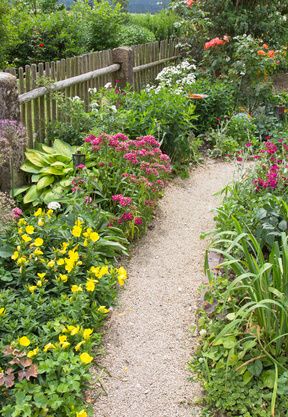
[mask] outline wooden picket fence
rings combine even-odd
[[[112,50],[105,50],[71,58],[63,59],[59,61],[27,65],[23,68],[9,68],[5,71],[17,76],[18,80],[19,97],[21,105],[21,121],[26,127],[29,140],[28,147],[33,147],[33,140],[37,135],[37,140],[44,142],[47,123],[52,120],[62,120],[63,116],[57,107],[57,102],[53,99],[49,93],[49,83],[56,83],[65,80],[72,79],[80,75],[88,73],[95,71],[93,78],[83,82],[80,80],[60,90],[67,97],[79,96],[84,101],[85,109],[88,110],[90,95],[88,91],[89,88],[103,88],[105,84],[114,80],[113,73],[119,69],[113,62],[112,54]],[[180,41],[177,39],[132,46],[133,54],[133,90],[139,92],[146,84],[154,81],[157,75],[169,61],[176,61],[179,56],[177,45]],[[39,86],[47,85],[45,93],[38,97]],[[27,100],[27,92],[35,92],[34,96]],[[26,94],[25,103],[23,101]],[[105,70],[96,72],[101,69]]]

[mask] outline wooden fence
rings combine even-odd
[[[113,62],[113,54],[111,50],[105,50],[71,58],[64,59],[60,61],[27,65],[23,68],[9,68],[5,70],[18,78],[18,83],[21,117],[21,121],[26,127],[29,140],[28,147],[33,147],[33,140],[37,134],[37,140],[43,142],[45,138],[45,130],[48,122],[52,120],[60,120],[64,117],[60,113],[55,100],[51,99],[50,90],[59,90],[69,97],[79,96],[84,102],[87,111],[89,107],[89,88],[100,88],[109,82],[113,83],[115,78],[113,73],[119,70],[119,64]],[[146,84],[154,81],[157,75],[169,61],[174,61],[179,57],[177,47],[179,40],[175,39],[132,46],[133,56],[133,91],[140,91]],[[45,83],[50,86],[45,88]]]

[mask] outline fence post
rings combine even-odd
[[[119,80],[117,84],[120,88],[125,88],[127,83],[133,88],[133,66],[134,62],[133,55],[133,49],[129,47],[120,47],[112,50],[113,64],[117,63],[121,65],[120,70],[114,73],[113,72],[114,80]]]
[[[17,83],[17,78],[9,73],[0,72],[0,119],[6,119],[20,121],[20,107]],[[12,149],[14,166],[14,188],[23,185],[24,179],[23,172],[19,171],[24,159],[24,151],[23,147],[16,147]],[[12,181],[11,164],[7,162],[3,164],[0,163],[0,190],[8,192],[12,189]]]

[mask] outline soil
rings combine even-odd
[[[129,277],[118,298],[121,305],[113,308],[105,325],[104,346],[106,354],[95,358],[98,366],[93,368],[92,375],[96,383],[94,391],[89,391],[87,401],[94,405],[94,417],[187,417],[199,412],[199,407],[192,403],[201,396],[201,386],[188,380],[194,375],[188,369],[187,364],[197,345],[198,334],[192,335],[190,329],[191,323],[197,323],[196,311],[199,306],[199,290],[204,278],[203,268],[205,251],[209,242],[205,240],[200,240],[200,234],[213,228],[213,214],[210,209],[220,204],[220,197],[212,195],[223,188],[232,178],[234,168],[233,164],[206,160],[205,165],[192,171],[189,179],[183,180],[177,178],[166,188],[164,197],[160,200],[158,211],[145,236],[137,242],[131,252],[131,259],[125,265]],[[97,380],[100,371],[99,367],[103,367],[101,379]],[[105,391],[101,390],[101,383]]]
[[[273,84],[277,91],[281,92],[282,91],[288,91],[288,73],[280,73],[282,74],[272,75],[271,77],[273,81]]]

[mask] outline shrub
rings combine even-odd
[[[142,44],[146,43],[153,42],[156,40],[154,33],[152,32],[148,29],[144,27],[139,26],[135,24],[128,24],[120,26],[119,35],[119,44],[123,46],[126,46]]]
[[[147,28],[150,31],[154,33],[156,40],[160,41],[172,38],[178,36],[178,30],[174,24],[177,20],[177,15],[171,12],[167,12],[166,10],[161,10],[160,12],[153,15],[149,13],[145,14],[134,14],[129,16],[129,21],[133,24]]]

